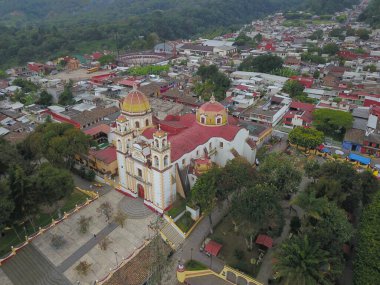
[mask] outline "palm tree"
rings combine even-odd
[[[325,211],[327,207],[327,199],[323,198],[317,198],[315,192],[309,189],[305,191],[300,193],[291,202],[292,205],[296,205],[300,207],[304,210],[304,216],[312,218],[316,220],[321,220],[322,216],[322,215]]]
[[[281,277],[285,279],[285,285],[328,285],[332,284],[330,280],[328,280],[326,276],[330,269],[329,258],[329,253],[321,249],[318,243],[311,243],[306,235],[303,237],[295,237],[285,242],[280,246],[279,251],[275,253],[276,263],[274,266],[276,276]]]

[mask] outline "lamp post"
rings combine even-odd
[[[116,250],[114,253],[115,254],[116,262],[116,268],[118,265],[117,252]]]
[[[192,260],[192,256],[193,248],[189,249],[191,250],[191,262]]]
[[[210,268],[212,271],[212,253],[210,256],[211,259],[210,260]]]

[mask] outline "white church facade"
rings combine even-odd
[[[255,162],[256,148],[254,142],[250,139],[248,130],[237,126],[233,118],[229,117],[225,108],[212,97],[210,101],[202,105],[195,114],[187,114],[180,116],[170,116],[154,125],[151,107],[148,100],[144,94],[134,88],[124,99],[121,104],[121,115],[117,118],[116,123],[112,130],[116,143],[119,178],[119,191],[133,197],[139,197],[144,200],[144,204],[162,214],[175,201],[177,194],[184,195],[184,185],[186,180],[191,187],[195,182],[196,176],[192,171],[192,165],[199,160],[207,160],[222,167],[230,160],[237,156],[245,157],[251,164]]]

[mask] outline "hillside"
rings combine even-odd
[[[305,5],[305,1],[299,0],[284,1],[280,0],[190,0],[92,0],[0,0],[0,62],[0,66],[5,67],[30,61],[42,59],[46,60],[59,55],[73,54],[103,49],[109,49],[116,50],[115,34],[118,34],[118,49],[123,50],[138,50],[150,48],[159,40],[168,40],[180,38],[189,38],[212,33],[219,34],[232,31],[236,26],[278,11],[295,10]],[[313,2],[324,2],[327,0],[306,0]],[[344,0],[346,4],[355,0]]]
[[[372,0],[364,11],[359,17],[359,20],[363,21],[369,24],[373,27],[376,28],[380,28],[380,0]]]

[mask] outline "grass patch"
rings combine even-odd
[[[209,268],[208,267],[202,263],[195,260],[190,260],[185,263],[185,269],[189,271],[205,270]]]
[[[11,228],[4,230],[0,239],[0,256],[3,256],[10,252],[11,246],[15,246],[25,241],[25,235],[29,236],[38,231],[39,227],[44,227],[48,225],[52,222],[52,219],[58,219],[58,210],[51,214],[41,212],[37,214],[34,218],[32,222],[28,221],[22,224],[18,224]],[[68,212],[75,208],[75,204],[83,204],[88,196],[81,192],[75,189],[70,196],[66,198],[62,207],[61,208],[61,214],[62,216],[64,211]]]
[[[186,209],[186,200],[181,198],[178,198],[174,203],[169,211],[167,211],[167,215],[174,219],[177,216],[181,213]]]
[[[247,251],[246,241],[244,237],[241,233],[241,228],[235,233],[231,217],[227,215],[214,229],[214,233],[209,237],[213,240],[217,242],[222,244],[223,246],[218,256],[220,258],[226,262],[226,264],[247,274],[254,277],[258,274],[260,268],[260,264],[252,264],[252,261],[258,260],[259,252],[255,246],[252,251]]]
[[[191,217],[191,214],[188,212],[186,212],[176,223],[177,226],[185,233],[187,233],[194,223],[194,222]]]

